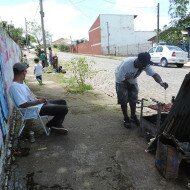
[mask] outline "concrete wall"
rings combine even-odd
[[[7,146],[9,142],[9,133],[10,129],[9,120],[11,113],[12,113],[13,105],[12,105],[8,95],[8,90],[12,81],[13,77],[13,73],[12,68],[14,63],[19,61],[20,59],[20,49],[18,45],[10,38],[2,28],[0,28],[0,81],[0,132],[0,190],[4,179],[4,168],[7,156],[9,156],[7,152]]]
[[[112,46],[121,46],[129,44],[135,43],[133,37],[132,37],[134,34],[134,16],[132,15],[117,15],[108,14],[104,15],[100,15],[101,36],[102,48],[103,46],[103,48],[108,46],[108,29],[109,31],[109,45]]]
[[[151,38],[156,35],[156,32],[154,31],[135,31],[134,34],[135,43],[139,43],[139,44],[143,43],[141,44],[145,43],[149,43],[147,40]]]
[[[103,54],[105,55],[109,53],[115,55],[121,55],[125,56],[130,55],[135,55],[139,53],[139,52],[146,51],[151,47],[151,43],[147,40],[156,35],[157,34],[153,31],[134,31],[134,22],[135,16],[133,15],[123,15],[105,14],[101,14],[95,21],[91,27],[89,31],[89,42],[87,43],[83,43],[78,45],[78,53],[93,54]],[[108,44],[109,46],[109,50],[111,51],[108,51]]]
[[[142,49],[143,51],[147,51],[150,47],[151,42],[150,44],[147,40],[154,36],[157,34],[153,31],[134,31],[134,15],[113,15],[107,14],[109,15],[100,15],[101,38],[102,52],[104,54],[108,54],[108,29],[109,31],[109,42],[110,54],[127,55],[134,55],[138,53]],[[133,52],[133,47],[135,47]]]

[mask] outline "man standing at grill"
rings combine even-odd
[[[161,85],[164,89],[168,88],[168,84],[165,82],[163,82],[159,74],[158,74],[151,68],[150,64],[153,63],[149,60],[151,59],[149,52],[138,53],[138,57],[130,57],[121,62],[121,64],[117,67],[115,71],[116,83],[116,91],[118,100],[118,104],[120,104],[124,118],[124,127],[129,128],[131,128],[131,122],[134,122],[137,126],[141,125],[136,115],[136,105],[138,98],[138,89],[137,78],[141,73],[144,69],[147,75],[152,76],[155,81]],[[131,118],[129,118],[127,110],[127,106],[128,102],[130,107],[131,113]]]

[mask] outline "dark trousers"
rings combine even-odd
[[[41,109],[39,114],[42,116],[44,115],[55,116],[48,122],[48,126],[50,127],[52,126],[61,127],[64,120],[65,116],[68,112],[68,110],[67,105],[65,100],[51,100],[49,101],[43,105]]]
[[[42,67],[44,68],[46,65],[46,60],[42,60]]]

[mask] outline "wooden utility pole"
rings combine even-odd
[[[29,52],[28,43],[28,35],[27,22],[26,17],[25,19],[25,23],[26,37],[26,47]]]
[[[43,38],[43,42],[44,52],[47,58],[46,44],[45,30],[44,27],[44,22],[43,18],[44,18],[43,6],[43,2],[42,1],[44,0],[40,0],[40,8],[41,22],[42,32]],[[46,64],[47,66],[47,63]]]
[[[159,12],[160,6],[158,2],[157,9],[157,43],[159,43],[159,16],[160,18]]]
[[[107,45],[108,52],[108,56],[110,53],[110,49],[109,36],[110,36],[109,29],[109,24],[110,23],[106,22],[107,26],[107,32],[108,46]]]

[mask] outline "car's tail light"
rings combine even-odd
[[[176,52],[172,52],[172,57],[176,57]]]

